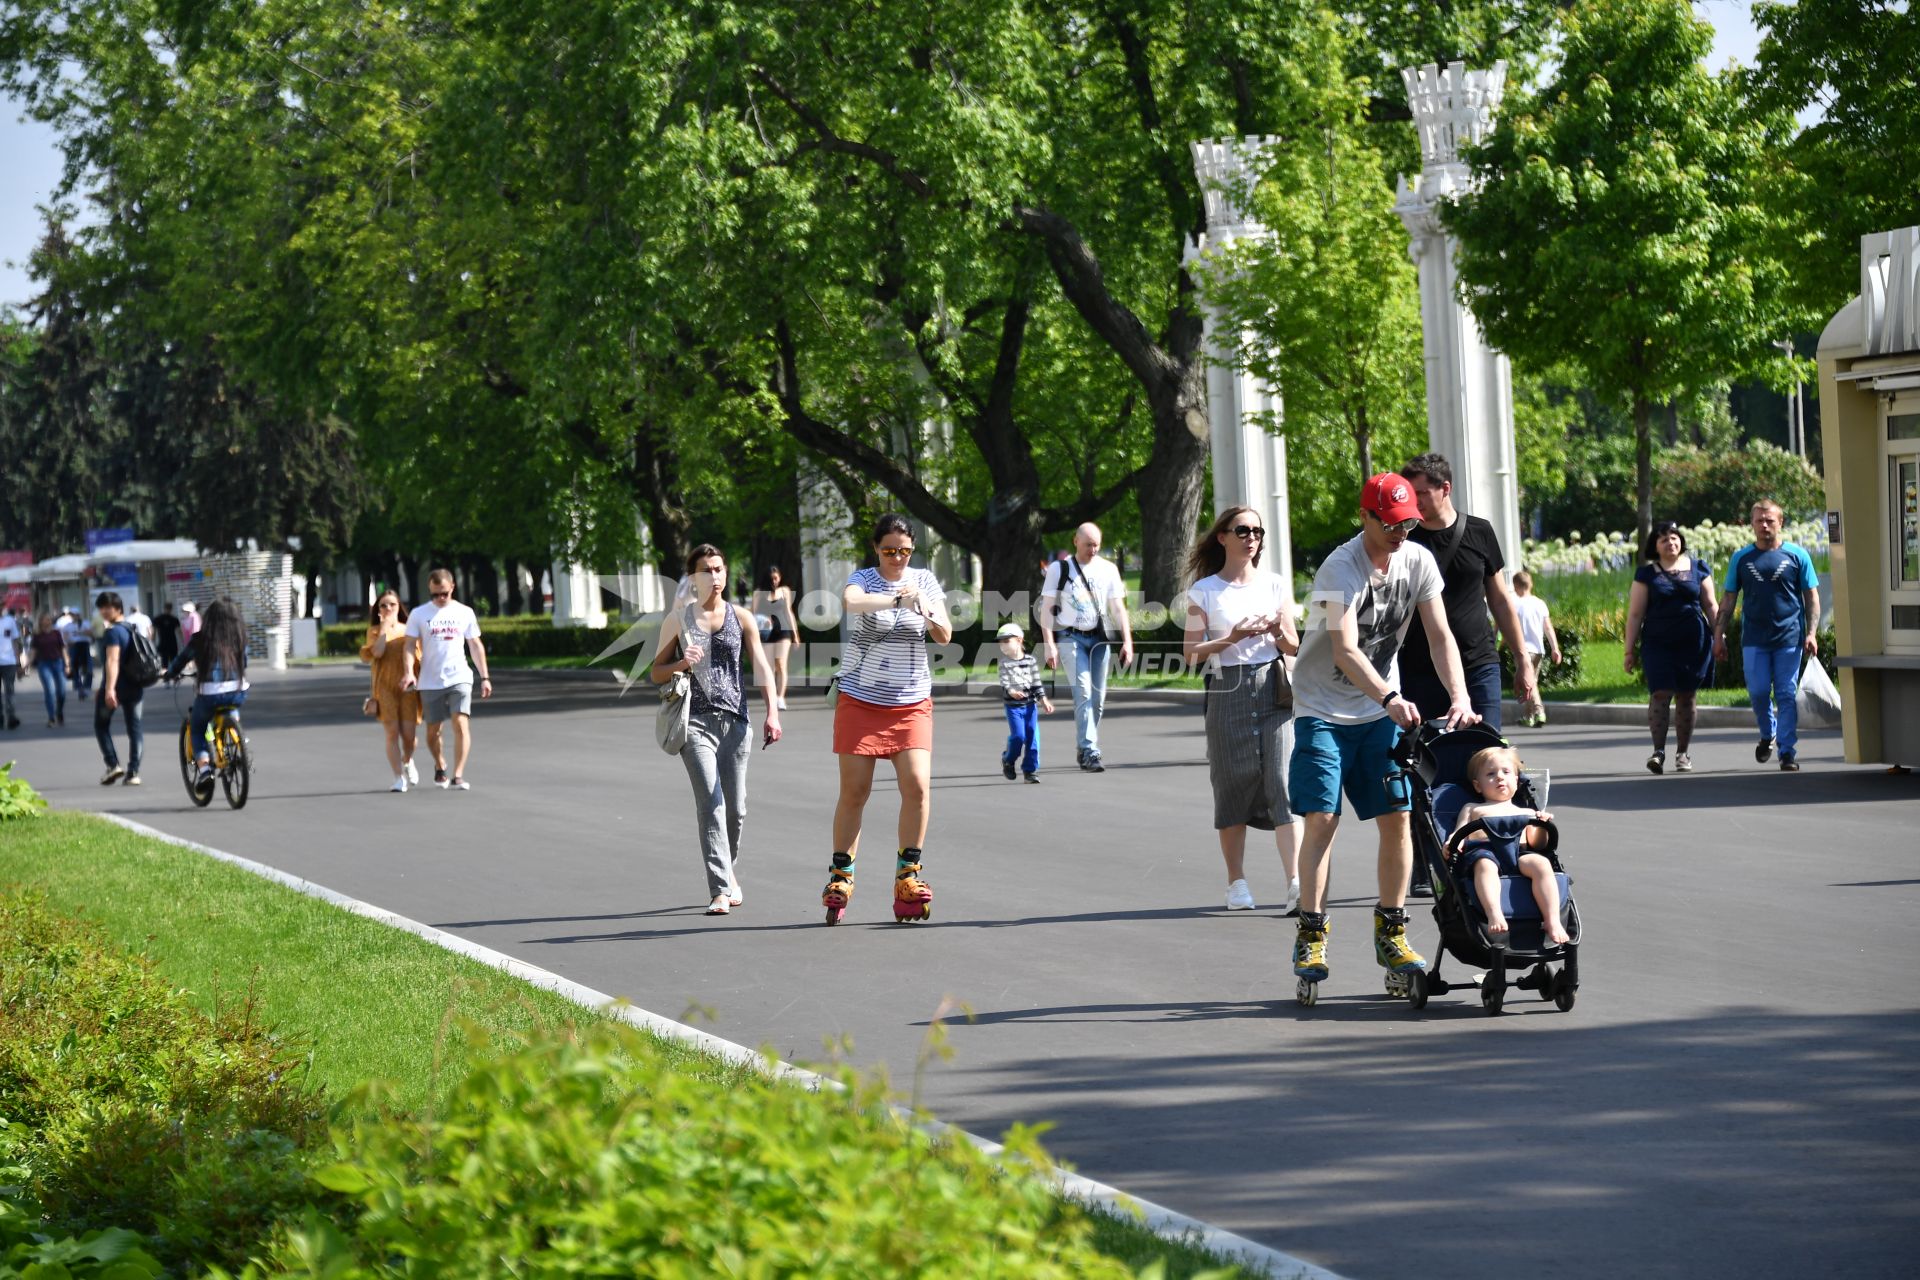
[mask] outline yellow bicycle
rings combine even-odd
[[[238,810],[245,806],[249,794],[251,766],[249,746],[242,729],[237,705],[216,706],[208,728],[208,742],[214,770],[231,809]],[[198,780],[191,720],[189,715],[183,719],[180,731],[180,759],[183,780],[190,798],[197,807],[206,807],[211,801],[214,789],[212,778],[202,785]]]

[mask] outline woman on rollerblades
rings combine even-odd
[[[930,571],[908,567],[915,543],[912,527],[902,515],[886,514],[877,521],[871,540],[878,564],[852,573],[842,595],[848,616],[847,641],[838,677],[839,691],[834,724],[834,750],[839,758],[840,790],[833,821],[833,852],[822,900],[829,926],[841,921],[853,892],[855,859],[876,763],[882,757],[892,762],[901,799],[893,908],[896,921],[917,922],[931,918],[932,891],[922,876],[930,797],[932,730],[931,676],[925,648],[927,641],[946,644],[953,634],[940,584]]]

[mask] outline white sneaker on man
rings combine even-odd
[[[1289,917],[1297,916],[1299,912],[1300,892],[1300,880],[1296,877],[1290,881],[1287,893],[1283,915]]]
[[[404,793],[408,791],[409,787],[409,783],[404,770],[401,774],[397,775],[390,789],[391,792],[398,793]]]
[[[419,774],[416,764],[412,759],[408,759],[404,766],[404,775],[409,786],[419,786]]]
[[[1253,910],[1256,906],[1247,881],[1243,879],[1236,879],[1229,884],[1225,898],[1227,910]]]

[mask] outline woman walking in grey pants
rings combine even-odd
[[[743,902],[737,871],[746,809],[746,778],[750,749],[750,725],[743,678],[743,657],[751,660],[757,682],[767,700],[763,739],[768,746],[782,737],[773,677],[751,612],[726,600],[727,568],[723,554],[711,544],[701,544],[690,552],[686,564],[692,599],[670,611],[663,624],[649,676],[656,685],[665,684],[677,672],[688,672],[691,692],[687,741],[680,754],[693,788],[696,816],[711,901],[706,914],[724,915]]]

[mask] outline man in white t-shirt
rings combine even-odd
[[[1112,636],[1116,632],[1121,639],[1121,666],[1131,666],[1134,652],[1123,581],[1115,564],[1099,555],[1103,532],[1089,521],[1075,531],[1075,553],[1054,563],[1043,577],[1041,608],[1038,615],[1047,667],[1056,669],[1061,663],[1055,628],[1062,634],[1073,657],[1072,673],[1079,766],[1087,772],[1104,772],[1099,738]]]
[[[141,609],[136,601],[124,615],[123,621],[151,642],[155,635],[153,619]]]
[[[481,698],[490,698],[493,689],[477,617],[469,607],[453,600],[454,576],[446,569],[434,569],[428,576],[431,603],[418,606],[409,615],[406,636],[421,640],[420,668],[416,678],[410,645],[404,652],[402,690],[419,689],[428,727],[427,741],[436,765],[434,783],[443,789],[470,790],[464,773],[471,745],[471,699],[474,674],[467,657],[469,647],[480,672]],[[451,718],[454,730],[454,765],[449,776],[440,726]]]
[[[69,608],[63,612],[56,625],[66,642],[69,674],[76,696],[83,701],[91,698],[93,679],[92,648],[93,637],[87,624],[76,609]]]
[[[1339,819],[1343,791],[1361,821],[1375,820],[1379,835],[1375,957],[1388,972],[1389,992],[1426,964],[1407,942],[1405,905],[1412,862],[1409,785],[1391,755],[1400,730],[1420,723],[1420,709],[1397,689],[1397,655],[1409,625],[1417,613],[1451,704],[1445,720],[1448,728],[1477,722],[1444,608],[1442,577],[1431,553],[1407,539],[1421,517],[1410,482],[1392,472],[1372,476],[1362,488],[1362,533],[1330,553],[1316,574],[1293,676],[1295,737],[1288,787],[1290,807],[1303,818],[1300,916],[1293,963],[1303,1003],[1317,999],[1317,983],[1326,979],[1327,900],[1331,846]]]
[[[7,731],[17,729],[21,723],[16,714],[14,702],[17,679],[26,643],[23,629],[11,611],[0,609],[0,722]]]

